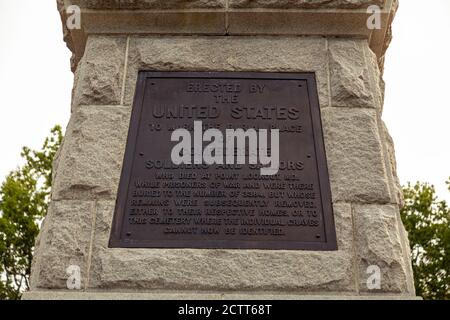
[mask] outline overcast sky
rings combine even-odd
[[[428,181],[436,186],[439,196],[450,200],[444,181],[450,176],[450,0],[400,0],[400,9],[394,23],[394,39],[388,52],[385,65],[386,97],[383,117],[395,141],[399,175],[402,183],[409,181]],[[69,67],[70,53],[62,39],[61,23],[56,8],[55,0],[0,0],[0,181],[19,164],[21,147],[25,145],[34,148],[39,148],[53,125],[60,124],[65,128],[70,115],[70,99],[73,77]]]

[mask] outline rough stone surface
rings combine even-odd
[[[106,0],[72,0],[72,3],[76,4],[83,8],[92,9],[184,9],[201,8],[208,9],[225,8],[225,4],[227,0]]]
[[[72,61],[72,71],[76,68],[83,54],[87,36],[95,34],[180,34],[199,35],[203,34],[228,35],[256,34],[261,35],[308,35],[371,38],[371,45],[377,54],[381,70],[384,60],[384,55],[391,39],[391,31],[390,27],[398,5],[398,0],[195,0],[191,1],[177,0],[57,0],[57,5],[61,16],[66,43],[74,54]],[[367,32],[366,23],[366,7],[375,4],[383,8],[389,4],[383,14],[388,16],[374,38],[372,32]],[[79,5],[83,11],[82,30],[68,30],[65,22],[68,17],[65,10],[71,4]],[[198,25],[199,20],[203,23],[211,23],[210,28],[203,28]],[[114,25],[121,19],[119,30]],[[271,15],[276,11],[280,11],[282,15]],[[107,18],[115,14],[113,21]],[[158,11],[165,11],[158,17]],[[167,13],[178,13],[178,15],[165,14]],[[208,19],[213,14],[215,19]],[[155,14],[145,16],[151,12]],[[299,20],[305,21],[303,25]]]
[[[384,0],[314,0],[229,0],[229,4],[230,8],[265,8],[288,9],[307,9],[330,8],[349,9],[362,8],[366,8],[369,6],[374,4],[382,7],[384,3]]]
[[[399,7],[399,0],[392,0],[392,5],[390,9],[390,17],[387,26],[383,41],[382,42],[382,48],[380,48],[380,53],[381,53],[378,57],[378,63],[380,67],[381,73],[383,73],[384,69],[385,54],[393,38],[392,25],[395,16]]]
[[[369,47],[366,40],[352,40],[347,39],[343,40],[329,40],[330,69],[331,95],[332,106],[347,107],[370,107],[375,108],[376,106],[372,92],[371,79],[365,57],[365,47]]]
[[[95,36],[90,36],[87,42],[85,54],[81,60],[80,64],[77,71],[77,83],[75,83],[72,106],[74,111],[78,105],[118,105],[121,101],[123,74],[123,70],[125,59],[126,39],[121,37]]]
[[[355,248],[354,247],[353,231],[352,210],[350,203],[338,202],[340,203],[334,203],[333,207],[335,223],[337,239],[338,246],[338,250],[349,252],[353,252]]]
[[[397,164],[396,160],[394,143],[392,138],[384,122],[382,120],[381,124],[384,135],[384,144],[386,149],[387,165],[389,166],[390,174],[392,180],[392,184],[391,189],[396,203],[403,207],[404,202],[401,184],[397,173]]]
[[[405,262],[405,273],[407,274],[406,283],[407,292],[415,294],[415,289],[413,273],[412,265],[411,261],[411,250],[410,243],[408,238],[408,234],[402,222],[401,217],[397,216],[398,228],[400,233],[400,237],[403,253],[403,258]]]
[[[403,236],[406,234],[398,228],[400,216],[398,207],[393,205],[354,205],[355,232],[356,250],[358,256],[359,266],[360,292],[368,292],[367,283],[367,268],[372,265],[378,266],[381,270],[381,287],[380,292],[405,293],[414,295],[414,290],[411,286],[412,280],[412,276],[410,264],[410,260],[408,260],[406,255]]]
[[[92,201],[53,201],[51,204],[36,246],[36,252],[33,264],[31,279],[31,285],[32,289],[38,288],[67,288],[67,277],[66,270],[69,266],[74,265],[79,266],[82,274],[81,281],[82,288],[86,283],[86,276],[88,272],[88,258],[90,246],[91,230],[94,205]]]
[[[374,52],[369,48],[368,42],[364,41],[362,45],[365,57],[365,61],[368,69],[369,77],[370,89],[374,100],[373,101],[375,107],[381,111],[382,111],[384,102],[384,83],[380,69],[378,64],[378,60]]]
[[[377,122],[377,112],[371,109],[349,108],[327,108],[322,111],[323,128],[332,193],[333,201],[344,201],[374,203],[388,203],[392,201],[389,188],[389,183],[386,173],[384,158]]]
[[[75,291],[64,291],[43,291],[27,292],[23,294],[22,300],[236,300],[331,300],[421,300],[420,298],[404,295],[346,295],[332,294],[326,295],[314,294],[306,295],[293,293],[265,292],[216,292],[182,291],[170,292],[157,290],[149,292],[135,292],[117,291],[113,292],[97,291],[79,292]]]
[[[57,4],[57,9],[60,15],[62,26],[63,35],[64,43],[65,41],[67,47],[72,53],[71,59],[70,62],[72,72],[75,72],[76,69],[78,64],[81,57],[76,55],[75,50],[74,40],[73,39],[69,29],[68,30],[66,22],[67,20],[67,13],[65,9],[64,0],[56,0]]]
[[[302,290],[306,292],[356,292],[355,281],[351,216],[350,204],[338,204],[334,206],[339,250],[329,252],[250,250],[208,250],[186,249],[108,249],[107,245],[112,221],[114,202],[100,201],[97,210],[91,279],[89,289],[168,289],[181,290],[185,289],[196,290],[264,290],[283,291]]]
[[[275,37],[201,37],[197,38],[191,37],[174,37],[166,38],[150,37],[142,38],[130,39],[129,59],[125,100],[126,106],[132,103],[137,78],[138,70],[179,71],[227,71],[292,72],[315,72],[317,78],[320,103],[322,107],[328,106],[328,89],[326,40],[321,38]]]
[[[52,194],[52,200],[69,199],[96,199],[100,198],[115,199],[120,175],[129,123],[130,111],[129,107],[111,106],[83,106],[73,113],[67,129],[62,148],[59,157],[57,171],[55,176]]]

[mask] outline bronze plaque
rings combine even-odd
[[[117,199],[109,247],[146,248],[214,248],[316,250],[336,250],[337,246],[316,82],[314,73],[170,72],[139,72],[120,184]]]

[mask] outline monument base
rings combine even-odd
[[[138,292],[113,292],[91,291],[87,292],[83,291],[70,291],[64,290],[58,291],[53,290],[49,291],[37,291],[27,292],[23,294],[22,300],[421,300],[423,298],[409,295],[387,295],[383,294],[377,295],[358,295],[326,294],[319,294],[321,293],[307,295],[287,292],[286,293],[256,292],[209,292],[187,291],[160,291]]]

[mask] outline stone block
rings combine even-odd
[[[96,199],[100,198],[115,199],[118,187],[129,124],[130,108],[118,106],[83,106],[73,113],[67,129],[62,148],[59,155],[58,166],[53,185],[52,200],[71,199]]]
[[[329,40],[330,72],[331,98],[331,102],[332,106],[343,107],[356,107],[375,108],[378,106],[374,98],[374,94],[379,94],[381,90],[373,85],[374,80],[369,71],[369,66],[366,61],[365,50],[369,50],[367,40],[356,40],[342,39],[340,40]],[[375,67],[371,62],[370,69]]]
[[[94,210],[95,209],[94,202],[88,201],[53,201],[50,206],[42,228],[38,243],[31,276],[31,285],[32,289],[38,288],[51,289],[67,289],[67,280],[69,276],[66,272],[67,268],[72,265],[80,267],[81,275],[81,287],[85,288],[88,271],[88,259],[90,251],[90,243]]]
[[[369,109],[349,108],[325,108],[322,112],[323,129],[333,201],[340,201],[373,203],[389,203],[393,201],[390,194],[389,183],[386,173],[385,162],[377,122],[377,111]]]
[[[410,264],[404,244],[403,233],[399,228],[399,210],[397,206],[393,205],[354,205],[355,234],[356,250],[358,256],[360,292],[372,292],[414,294],[414,290],[411,286],[412,282],[412,276]],[[369,289],[367,285],[367,280],[370,274],[367,273],[367,268],[373,265],[381,269],[380,289]]]
[[[384,95],[385,85],[380,68],[379,69],[378,59],[376,55],[369,46],[368,42],[363,42],[362,45],[364,50],[365,58],[367,66],[369,73],[370,89],[372,93],[374,100],[375,107],[382,112],[384,103]]]
[[[126,42],[126,37],[90,36],[87,41],[85,53],[78,67],[77,74],[73,95],[72,108],[74,112],[79,105],[117,105],[121,103],[123,74],[125,60]]]
[[[392,195],[395,201],[399,206],[403,206],[404,201],[403,196],[402,188],[398,177],[397,170],[397,165],[395,153],[395,148],[393,140],[384,122],[382,120],[381,124],[386,152],[386,161],[388,169],[388,173],[390,174],[391,180],[391,185]]]

